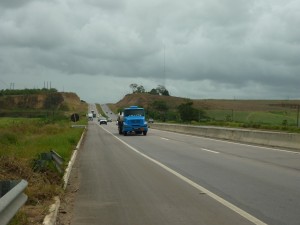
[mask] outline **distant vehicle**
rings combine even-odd
[[[146,121],[145,120],[145,112],[144,108],[141,108],[137,106],[130,106],[129,108],[125,108],[119,116],[118,119],[118,128],[119,134],[123,134],[125,136],[129,133],[142,134],[146,135],[148,130],[148,125]]]
[[[88,118],[91,122],[93,119],[93,114],[92,113],[88,113]]]
[[[95,111],[93,110],[91,110],[92,117],[95,118],[97,117],[95,116],[97,116]]]
[[[154,123],[154,119],[153,118],[149,118],[148,121],[148,123]]]
[[[105,118],[100,118],[99,123],[100,125],[103,124],[107,125],[107,119]]]
[[[113,119],[109,118],[108,117],[107,122],[112,122],[112,120]]]

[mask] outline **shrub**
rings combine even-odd
[[[18,138],[16,134],[8,132],[3,132],[5,133],[0,133],[0,143],[6,145],[16,145],[18,142]]]

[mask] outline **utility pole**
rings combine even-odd
[[[10,90],[14,90],[14,87],[15,83],[10,83]]]

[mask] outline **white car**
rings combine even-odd
[[[100,118],[99,123],[100,125],[103,124],[107,125],[107,119],[105,118]]]

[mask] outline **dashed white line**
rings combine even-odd
[[[300,152],[292,151],[281,149],[266,147],[257,145],[253,145],[242,143],[241,143],[230,141],[215,139],[207,137],[203,137],[192,135],[180,133],[173,132],[171,131],[167,131],[156,129],[162,132],[170,133],[175,134],[182,135],[195,138],[202,139],[210,140],[218,142],[228,143],[238,145],[252,147],[254,147],[268,150],[282,152],[293,154],[300,154]],[[153,127],[152,129],[154,129]]]
[[[161,137],[161,139],[166,140],[168,141],[169,139]]]
[[[200,150],[212,153],[217,154],[221,153],[216,151],[215,151],[203,148],[200,148]],[[160,139],[169,141],[170,139],[162,137],[160,137]]]
[[[267,224],[255,217],[245,211],[241,209],[217,195],[211,192],[207,189],[194,182],[168,167],[156,160],[139,151],[121,139],[116,136],[105,128],[101,127],[103,129],[114,137],[126,146],[138,154],[151,161],[177,177],[197,189],[202,193],[204,193],[211,197],[213,199],[232,210],[249,221],[255,224],[256,225],[267,225]]]
[[[219,154],[220,152],[215,151],[203,148],[201,148],[201,150],[209,152],[216,154]]]

